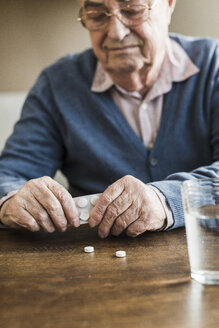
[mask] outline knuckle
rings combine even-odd
[[[51,184],[52,180],[53,181],[51,177],[47,176],[45,176],[35,179],[31,180],[35,183],[33,184],[37,184],[38,186],[39,182],[42,186],[44,184],[48,185]]]
[[[126,182],[124,183],[134,180],[134,177],[130,175],[126,175],[122,178],[123,182]]]
[[[20,202],[18,197],[15,198],[15,195],[14,198],[10,199],[5,203],[5,208],[3,209],[5,209],[4,213],[7,215],[11,215],[10,216],[14,217],[14,214],[18,214],[20,211],[21,206],[21,202]]]
[[[104,216],[104,218],[101,225],[103,227],[107,227],[111,226],[112,222],[111,217],[107,216]]]
[[[47,182],[50,182],[54,180],[50,177],[48,176],[44,176],[39,179]]]
[[[25,229],[32,230],[34,228],[30,221],[29,220],[25,220],[17,219],[12,221],[14,222],[12,223],[15,223],[22,227],[27,228]]]
[[[153,231],[157,230],[156,224],[152,223],[154,222],[148,221],[145,225],[145,229],[148,231]]]
[[[73,212],[74,213],[78,213],[78,209],[73,199],[72,198],[71,196],[70,198],[69,198],[65,200],[65,204],[66,208]]]
[[[30,225],[29,230],[33,232],[41,230],[39,229],[41,228],[34,226],[36,225]]]
[[[60,202],[63,203],[67,203],[71,200],[69,198],[64,191],[60,188],[57,192],[57,196]]]
[[[103,203],[106,204],[110,203],[112,199],[110,198],[112,198],[110,193],[109,192],[105,192],[103,193],[101,198]]]
[[[60,221],[62,222],[59,221],[57,222],[56,223],[57,228],[61,230],[61,231],[65,231],[67,227],[67,222]]]
[[[8,218],[9,221],[14,224],[19,224],[18,220],[14,215],[10,215]]]
[[[31,180],[27,181],[23,187],[25,188],[26,186],[27,188],[30,187],[31,188],[34,184],[35,186],[36,180],[34,179],[29,179]]]
[[[129,175],[126,175],[123,177],[127,180],[133,179],[133,176],[128,174]]]
[[[7,226],[13,226],[14,224],[13,217],[9,215],[2,215],[0,216],[1,222],[2,223]]]
[[[57,202],[53,201],[52,202],[49,198],[45,203],[46,210],[50,213],[55,213],[60,211],[60,204]]]
[[[120,217],[116,220],[115,226],[116,224],[116,227],[123,230],[126,229],[127,225],[126,221]]]
[[[130,228],[129,227],[126,231],[127,236],[134,238],[134,237],[138,236],[139,233],[135,230]]]
[[[36,179],[31,179],[26,182],[22,189],[26,189],[26,188],[31,190],[32,192],[32,189],[37,187],[37,186],[41,185],[42,181],[41,178],[34,178]]]
[[[131,207],[132,212],[132,216],[137,219],[137,218],[141,216],[141,213],[142,211],[140,206],[136,206],[136,204],[133,204],[132,209]]]
[[[131,237],[135,237],[144,232],[147,231],[147,226],[146,226],[147,224],[144,220],[140,219],[139,219],[136,221],[130,226],[128,227],[127,231],[127,235],[129,235]]]
[[[48,218],[48,217],[47,213],[45,213],[39,212],[37,215],[37,221],[41,223],[44,223]]]
[[[111,206],[109,206],[106,212],[107,216],[107,217],[111,218],[112,217],[117,217],[119,214],[119,208],[117,206],[113,205]]]
[[[102,216],[102,212],[100,207],[97,205],[92,209],[91,215],[94,219],[94,216],[97,220],[98,219]]]
[[[20,203],[20,191],[18,191],[13,197],[8,200],[8,205],[9,203],[12,207],[14,204]]]
[[[100,232],[104,232],[109,229],[112,225],[112,221],[109,221],[111,220],[107,217],[104,217],[99,226],[99,230]]]

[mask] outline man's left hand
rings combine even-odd
[[[128,175],[118,180],[107,188],[100,197],[92,211],[90,216],[89,223],[92,228],[99,224],[98,232],[100,237],[104,238],[108,236],[110,232],[113,235],[117,236],[125,230],[128,236],[134,237],[146,231],[151,231],[162,230],[166,225],[166,215],[162,204],[159,198],[153,188],[130,175]]]

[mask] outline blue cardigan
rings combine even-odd
[[[164,194],[168,201],[174,217],[174,228],[184,225],[184,221],[180,188],[181,182],[186,179],[209,177],[219,177],[219,44],[217,40],[207,39],[197,39],[173,34],[172,37],[182,46],[192,60],[199,68],[200,72],[184,81],[173,83],[171,91],[165,97],[161,123],[157,138],[152,151],[148,150],[129,125],[112,99],[109,92],[95,93],[90,90],[94,75],[97,61],[91,49],[79,54],[66,56],[44,70],[31,90],[24,105],[21,117],[8,141],[0,159],[0,197],[22,186],[27,180],[47,175],[53,177],[58,169],[62,171],[69,181],[72,196],[103,192],[106,187],[125,175],[132,175],[145,183],[150,183],[156,187]]]

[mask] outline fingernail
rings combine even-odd
[[[49,227],[48,230],[51,234],[52,233],[55,231],[55,228],[53,227]]]
[[[66,224],[65,226],[62,226],[61,229],[62,232],[65,232],[67,228]]]
[[[109,235],[108,234],[107,232],[99,232],[99,234],[100,238],[104,239],[105,238]]]
[[[80,222],[79,218],[77,218],[73,220],[73,226],[75,227],[79,227],[80,226]]]
[[[35,225],[34,227],[34,231],[39,231],[40,230],[40,226],[39,225]]]

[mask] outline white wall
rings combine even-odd
[[[177,32],[189,35],[198,36],[210,36],[219,38],[219,21],[218,17],[219,9],[219,0],[177,0],[176,9],[172,19],[171,30]]]
[[[40,71],[46,66],[53,62],[58,58],[67,54],[67,53],[79,51],[84,49],[90,45],[88,34],[87,32],[76,19],[78,14],[79,5],[78,1],[72,0],[6,0],[0,0],[0,92],[15,91],[27,91],[35,81]]]
[[[20,92],[18,93],[0,93],[0,153],[3,148],[6,140],[11,133],[12,133],[14,125],[17,119],[19,118],[22,106],[23,105],[26,94],[27,93]]]

